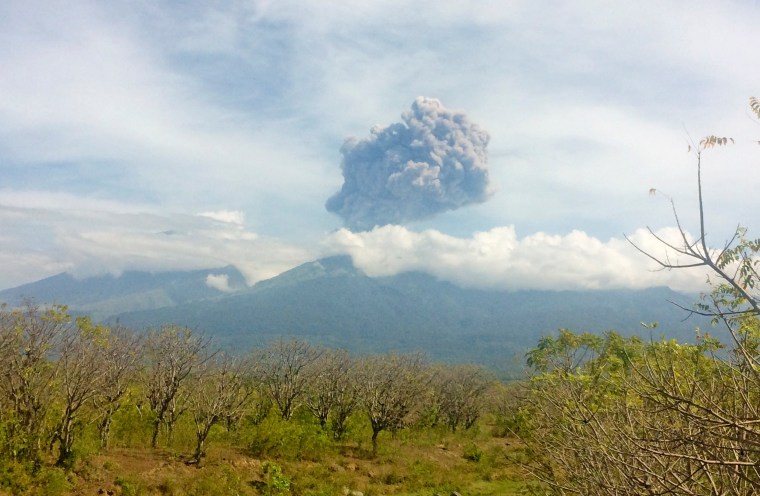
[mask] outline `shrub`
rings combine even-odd
[[[464,450],[463,457],[468,460],[477,463],[482,459],[483,455],[483,451],[477,447],[474,443],[470,443]]]
[[[315,423],[302,423],[294,420],[286,421],[271,415],[267,420],[252,430],[252,437],[248,444],[249,453],[253,456],[260,458],[268,457],[295,460],[303,460],[320,461],[333,447],[329,434],[321,429]]]
[[[121,492],[122,496],[138,496],[143,493],[142,488],[138,483],[133,482],[121,477],[117,477],[115,480],[115,484],[121,488]]]
[[[266,491],[268,496],[286,494],[290,492],[289,490],[291,482],[289,477],[284,475],[280,466],[273,462],[265,461],[262,466],[262,476],[264,480]]]
[[[42,469],[37,476],[38,481],[41,486],[41,494],[45,496],[60,496],[68,493],[72,487],[71,483],[67,479],[66,473],[63,469],[55,467]]]

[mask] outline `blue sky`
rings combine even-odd
[[[66,2],[9,0],[0,6],[0,289],[66,271],[83,276],[134,269],[155,271],[236,265],[252,283],[321,256],[348,252],[369,275],[389,274],[404,270],[425,270],[441,278],[474,287],[569,289],[669,285],[678,289],[695,288],[704,277],[696,273],[658,273],[624,241],[623,233],[645,242],[644,226],[671,234],[673,222],[666,196],[648,197],[652,187],[675,199],[687,227],[695,222],[694,159],[686,144],[710,133],[735,137],[736,146],[709,152],[704,161],[709,234],[717,247],[738,223],[757,228],[760,127],[747,108],[748,96],[760,96],[758,2],[573,2],[440,0],[183,2],[142,1]],[[341,146],[348,137],[367,138],[372,127],[396,124],[419,96],[434,98],[488,132],[488,170],[492,191],[488,199],[422,219],[360,232],[343,229],[342,218],[325,210],[325,202],[343,186]]]

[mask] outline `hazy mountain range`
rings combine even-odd
[[[0,292],[0,300],[14,305],[28,296],[38,303],[66,303],[72,312],[91,314],[96,320],[127,325],[140,329],[173,322],[213,336],[218,345],[241,350],[279,336],[294,336],[356,352],[424,350],[434,360],[480,362],[501,370],[520,368],[524,353],[541,336],[563,327],[579,331],[603,332],[612,328],[622,333],[673,337],[693,341],[695,327],[707,328],[707,321],[690,318],[670,301],[689,307],[697,298],[662,288],[638,290],[573,291],[491,291],[461,288],[423,273],[408,273],[373,279],[354,267],[349,257],[333,257],[307,263],[247,288],[242,275],[234,267],[196,271],[158,273],[127,272],[118,277],[104,276],[78,280],[66,273]],[[645,329],[640,323],[659,322],[656,330]]]

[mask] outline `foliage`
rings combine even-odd
[[[544,339],[530,354],[535,371],[526,400],[513,414],[515,431],[527,445],[529,457],[525,464],[551,494],[755,494],[760,487],[760,431],[757,427],[760,417],[757,368],[748,366],[746,351],[757,348],[757,333],[760,323],[754,316],[743,315],[739,333],[756,344],[726,350],[710,336],[701,336],[697,344],[683,344],[670,340],[644,342],[635,337],[625,338],[609,331],[602,339],[590,342],[582,336],[564,330],[560,338]],[[546,367],[548,363],[574,366]]]
[[[268,496],[272,496],[289,493],[291,481],[288,477],[283,474],[282,469],[278,464],[267,461],[262,466],[262,475],[265,483],[266,493]]]
[[[297,422],[291,422],[275,416],[270,416],[251,431],[247,447],[250,455],[260,458],[275,458],[291,460],[304,460],[319,461],[332,450],[330,439],[326,432],[313,423],[299,418]]]
[[[465,449],[463,455],[464,458],[473,462],[479,462],[483,456],[483,452],[477,445],[473,444],[469,444]]]
[[[354,358],[344,352],[322,351],[324,360],[302,369],[307,389],[287,420],[278,409],[269,414],[274,400],[260,381],[263,361],[254,364],[213,351],[186,329],[169,326],[149,333],[143,340],[124,329],[96,325],[86,318],[70,319],[64,307],[46,310],[31,306],[22,310],[2,310],[0,320],[8,352],[2,359],[14,360],[13,349],[26,350],[33,329],[54,331],[47,347],[37,347],[39,359],[29,368],[48,381],[35,393],[44,413],[33,450],[18,449],[29,444],[25,438],[7,435],[18,426],[10,397],[1,395],[0,436],[9,450],[0,452],[0,490],[16,494],[79,494],[102,490],[133,494],[255,494],[262,489],[272,494],[339,494],[343,487],[359,487],[365,494],[397,492],[405,488],[413,495],[486,483],[480,494],[500,494],[515,484],[501,479],[507,462],[502,453],[484,448],[492,439],[477,427],[454,432],[447,415],[470,427],[485,414],[485,388],[493,379],[476,366],[427,365],[420,355],[381,355]],[[150,392],[171,384],[182,397],[169,406],[175,440],[163,449],[151,449],[157,411],[150,407]],[[378,405],[377,421],[390,433],[381,450],[368,448],[373,431],[369,405]],[[423,399],[441,399],[436,409],[442,420],[441,426],[418,423]],[[329,406],[326,426],[305,403],[321,396]],[[179,473],[177,467],[203,459],[203,465],[194,472]],[[70,439],[65,463],[55,466],[64,439]],[[109,422],[105,444],[101,425],[107,416]],[[151,459],[150,469],[140,467],[144,458]],[[271,460],[265,470],[256,458]],[[70,438],[63,435],[65,422],[69,422]],[[455,473],[448,469],[452,463],[459,467]],[[246,358],[258,356],[254,349]]]
[[[668,340],[646,342],[609,333],[601,337],[561,330],[558,336],[544,337],[526,357],[534,372],[525,402],[513,412],[515,429],[527,446],[526,466],[543,483],[536,490],[553,494],[719,494],[748,495],[760,492],[760,292],[760,276],[757,269],[760,259],[760,240],[748,237],[746,228],[739,226],[720,250],[710,249],[706,235],[702,178],[703,154],[710,149],[734,144],[734,139],[710,135],[689,147],[696,155],[699,226],[697,239],[692,239],[682,225],[672,199],[671,203],[681,242],[672,243],[649,231],[667,255],[661,256],[634,246],[666,270],[700,268],[709,270],[712,289],[690,313],[711,317],[713,323],[726,330],[732,339],[726,346],[707,334],[698,333],[695,345]],[[750,99],[751,110],[760,117],[758,100]]]

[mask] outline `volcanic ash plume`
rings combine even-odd
[[[407,112],[402,113],[402,121],[384,128],[374,127],[369,137],[362,139],[348,138],[341,149],[344,183],[340,191],[331,197],[326,204],[327,210],[342,216],[345,226],[354,231],[368,230],[378,225],[397,224],[429,217],[441,212],[484,201],[490,195],[486,148],[489,140],[487,132],[470,122],[463,113],[446,109],[437,99],[418,97]]]

